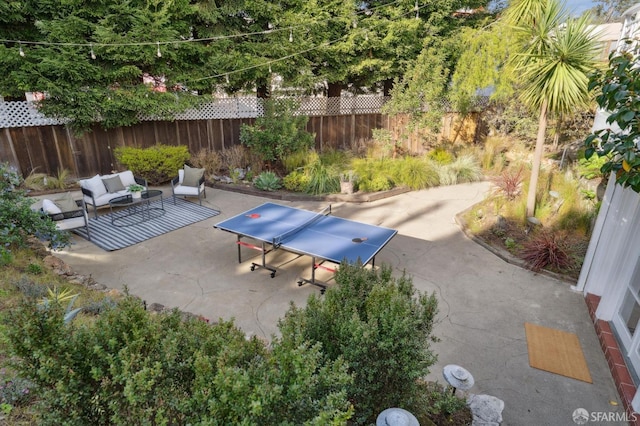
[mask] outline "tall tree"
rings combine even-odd
[[[486,3],[476,3],[477,9],[466,9],[460,12],[440,12],[437,19],[432,17],[427,21],[431,24],[438,21],[438,25],[430,28],[429,35],[423,38],[421,51],[416,60],[408,64],[406,72],[396,77],[396,83],[393,89],[391,101],[384,107],[388,113],[410,113],[420,125],[430,127],[435,130],[440,126],[442,114],[450,101],[452,78],[455,74],[460,56],[464,54],[474,36],[464,36],[473,33],[496,19],[494,13],[486,11]],[[468,104],[478,88],[482,88],[484,83],[474,82],[478,84],[465,96]],[[454,99],[455,108],[462,106],[462,97]],[[468,54],[474,56],[479,53],[474,50]],[[475,48],[481,47],[476,43]]]
[[[588,74],[596,68],[598,48],[597,39],[589,27],[589,13],[577,19],[570,19],[559,0],[519,0],[512,3],[508,8],[503,21],[514,29],[514,49],[510,58],[514,70],[522,83],[520,90],[520,99],[531,108],[539,112],[539,122],[527,200],[526,214],[529,218],[535,215],[537,184],[544,146],[548,115],[568,113],[579,107],[585,106],[589,98]]]
[[[180,85],[180,78],[194,65],[180,51],[178,45],[164,42],[168,40],[189,40],[192,36],[191,19],[194,11],[188,0],[176,0],[168,2],[119,1],[63,3],[48,0],[38,1],[26,1],[21,15],[13,17],[12,22],[3,22],[0,31],[1,36],[17,36],[23,43],[4,44],[0,49],[0,69],[4,71],[0,86],[3,95],[16,95],[22,92],[46,92],[46,98],[39,103],[40,110],[47,115],[70,120],[70,126],[78,130],[88,129],[94,122],[99,122],[105,127],[128,125],[137,121],[140,114],[164,117],[193,104],[196,99],[187,92],[170,90]],[[142,83],[145,76],[162,80],[169,91],[163,93],[161,85],[154,88]],[[19,25],[23,30],[15,31]]]

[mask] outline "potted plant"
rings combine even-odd
[[[135,199],[141,198],[141,193],[144,189],[145,188],[141,185],[137,184],[132,184],[128,186],[128,190],[131,194],[132,198]]]
[[[344,172],[340,174],[340,181],[341,193],[346,194],[353,194],[354,190],[354,183],[356,179],[355,173],[351,169],[350,171]]]

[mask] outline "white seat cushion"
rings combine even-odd
[[[204,189],[204,185],[201,185],[200,188],[196,187],[192,187],[188,186],[179,185],[175,187],[174,188],[174,194],[178,195],[197,196],[198,196],[199,192],[202,192]]]
[[[81,216],[79,217],[71,218],[58,221],[55,222],[57,228],[61,230],[66,230],[73,229],[85,226],[85,218]],[[84,214],[86,215],[86,211]]]

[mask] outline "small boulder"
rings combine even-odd
[[[473,426],[499,426],[502,422],[502,412],[504,409],[504,401],[491,395],[480,395],[470,394],[467,399],[467,404],[469,407],[473,416]]]
[[[74,275],[72,268],[60,259],[52,255],[48,255],[43,259],[43,263],[47,266],[53,270],[53,272],[59,275],[71,276]]]

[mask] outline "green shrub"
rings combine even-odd
[[[439,178],[436,169],[432,163],[422,158],[414,157],[406,157],[400,160],[397,160],[394,169],[394,179],[397,184],[405,186],[415,190],[428,188],[439,184]]]
[[[323,151],[319,156],[320,161],[324,164],[338,169],[342,169],[346,168],[350,160],[350,156],[348,152],[340,150],[330,148]]]
[[[306,125],[309,117],[294,114],[297,108],[296,103],[288,100],[276,100],[264,101],[264,115],[257,118],[253,126],[242,124],[240,131],[240,141],[261,157],[265,162],[281,161],[287,156],[293,153],[310,149],[314,143],[314,135],[306,131]]]
[[[284,188],[290,191],[299,192],[304,192],[309,184],[309,176],[305,172],[300,170],[297,170],[290,173],[283,178],[283,184]]]
[[[449,152],[443,148],[439,147],[430,151],[427,156],[430,160],[434,161],[439,164],[443,165],[452,163],[455,157]]]
[[[263,172],[254,179],[253,184],[258,189],[265,191],[273,191],[277,190],[281,188],[281,181],[279,177],[275,173],[267,171],[268,172]]]
[[[393,184],[391,180],[384,176],[378,176],[371,178],[360,178],[358,182],[358,190],[365,192],[373,192],[384,191],[389,190],[393,188]]]
[[[143,177],[152,185],[157,185],[167,182],[178,175],[178,170],[183,168],[185,163],[190,159],[190,154],[187,146],[182,145],[178,146],[171,146],[159,144],[148,148],[124,147],[118,147],[113,151],[117,160],[124,168],[130,170],[137,176]]]
[[[37,387],[39,424],[109,425],[114,424],[236,424],[259,425],[286,424],[345,424],[353,412],[345,393],[351,379],[343,360],[329,361],[323,359],[320,347],[297,339],[274,339],[270,348],[257,338],[248,338],[230,322],[221,321],[213,326],[197,318],[185,319],[179,311],[150,315],[136,298],[126,297],[116,307],[106,310],[93,321],[80,326],[75,323],[64,324],[62,309],[54,305],[49,309],[42,309],[32,302],[26,302],[10,312],[7,326],[12,354],[19,360],[15,367],[20,375],[32,381]]]
[[[27,266],[26,271],[31,274],[35,275],[39,275],[43,273],[43,270],[41,265],[36,263],[29,263]]]
[[[351,161],[350,169],[358,176],[358,190],[365,192],[374,192],[391,189],[394,185],[392,168],[395,163],[394,160],[382,158],[383,159],[372,159],[367,158],[363,159],[355,159]]]
[[[433,321],[437,312],[437,300],[435,295],[425,295],[416,291],[410,278],[404,275],[398,278],[391,277],[391,268],[384,267],[378,271],[342,263],[335,277],[336,285],[329,287],[323,297],[310,296],[305,308],[291,307],[279,324],[283,340],[301,340],[321,344],[325,355],[329,360],[345,359],[355,380],[348,387],[348,398],[354,403],[355,411],[354,424],[372,424],[383,408],[396,406],[400,400],[403,405],[409,407],[417,402],[418,380],[427,375],[436,358],[431,349]]]
[[[584,152],[580,152],[578,162],[576,169],[579,176],[588,179],[592,179],[604,177],[602,172],[601,169],[610,159],[610,156],[593,156],[588,159],[584,158]]]
[[[316,160],[318,158],[318,154],[312,150],[300,150],[298,151],[292,152],[286,155],[282,159],[282,164],[286,172],[290,173],[298,169],[302,168]]]
[[[316,195],[323,194],[335,193],[340,191],[340,186],[339,173],[335,167],[326,165],[322,161],[318,160],[309,165],[305,169],[305,173],[307,174],[309,181],[305,189],[305,192]]]
[[[69,233],[57,230],[55,224],[48,217],[30,208],[36,200],[26,196],[25,191],[18,189],[23,182],[19,174],[6,163],[0,163],[0,263],[5,264],[11,262],[11,250],[12,246],[20,247],[25,245],[29,236],[35,236],[49,241],[49,248],[59,248],[69,245]]]
[[[438,169],[439,180],[441,185],[452,185],[460,183],[479,181],[482,177],[481,167],[473,156],[468,154],[458,157],[452,162],[448,164],[440,166]]]

